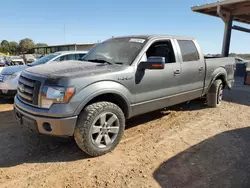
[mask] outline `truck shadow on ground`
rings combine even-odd
[[[160,186],[165,188],[180,187],[190,188],[211,187],[215,188],[240,187],[250,187],[250,128],[243,128],[222,133],[203,141],[196,145],[191,147],[177,155],[160,165],[158,169],[154,172],[153,176]]]
[[[0,146],[0,167],[9,167],[19,165],[25,163],[35,163],[58,162],[62,162],[79,160],[88,158],[89,157],[80,150],[72,139],[60,138],[41,135],[33,132],[30,132],[27,128],[23,127],[16,122],[13,116],[13,111],[7,111],[5,112],[0,112],[0,117],[1,121],[0,125],[0,139],[1,137]]]
[[[166,108],[152,112],[135,117],[131,118],[132,119],[127,120],[126,127],[126,129],[129,129],[134,127],[140,125],[156,120],[168,115],[172,112],[170,111],[192,111],[201,110],[207,108],[208,108],[205,104],[205,100],[203,99],[198,99],[183,103]]]
[[[89,158],[89,156],[85,154],[80,150],[72,139],[66,139],[40,135],[36,133],[32,132],[18,124],[14,118],[12,111],[5,111],[0,113],[0,121],[1,119],[0,128],[0,167],[9,167],[14,166],[25,163],[35,163],[58,162],[63,162],[70,161],[81,160]],[[142,115],[134,118],[128,121],[126,129],[142,125],[148,122],[153,121],[169,114],[167,110],[165,111],[157,111]],[[170,108],[176,110],[197,110],[205,107],[199,100],[197,101],[192,101],[192,105],[188,104],[182,104]]]

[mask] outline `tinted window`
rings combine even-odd
[[[181,50],[182,56],[184,62],[191,61],[195,61],[199,60],[199,54],[195,45],[193,41],[185,40],[178,40],[178,44],[179,44]]]
[[[60,57],[60,61],[73,60],[75,60],[75,54],[67,54],[69,55],[65,55]]]
[[[150,46],[146,53],[148,59],[148,57],[151,57],[155,56],[158,57],[164,57],[165,59],[165,63],[171,63],[175,62],[175,56],[172,45],[170,41],[162,41],[160,42],[156,42]]]
[[[83,58],[85,54],[83,53],[79,54],[75,54],[76,57],[74,58],[77,60],[82,60],[82,58]]]

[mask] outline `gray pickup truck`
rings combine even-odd
[[[234,82],[235,62],[234,58],[205,58],[196,40],[191,38],[169,36],[145,35],[141,36],[129,36],[112,38],[97,45],[84,56],[84,61],[72,63],[67,62],[56,63],[32,67],[23,71],[19,79],[18,92],[15,97],[14,112],[17,119],[20,123],[42,134],[64,137],[69,137],[73,136],[77,144],[83,151],[92,156],[102,155],[114,149],[121,139],[125,126],[125,120],[135,116],[194,99],[206,96],[208,106],[217,107],[221,102],[224,88],[231,88]]]

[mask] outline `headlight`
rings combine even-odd
[[[4,75],[4,79],[5,81],[13,79],[17,77],[17,74],[13,74],[11,75]]]
[[[41,107],[44,108],[48,109],[50,108],[52,104],[57,103],[68,103],[70,99],[71,99],[75,92],[75,88],[71,88],[57,87],[44,87],[43,90],[41,98]]]

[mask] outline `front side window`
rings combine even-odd
[[[161,41],[153,43],[147,51],[146,54],[147,58],[152,57],[164,57],[165,59],[165,63],[172,63],[176,62],[175,58],[175,54],[170,40],[165,40],[167,41]]]
[[[199,54],[197,49],[193,41],[189,40],[178,40],[178,44],[179,44],[182,55],[183,62],[194,61],[200,60],[199,59]]]
[[[130,65],[134,60],[141,50],[146,43],[148,39],[138,38],[125,37],[123,38],[113,38],[101,43],[96,46],[88,53],[84,56],[82,60],[86,61],[99,62],[107,62],[113,64],[117,64]]]

